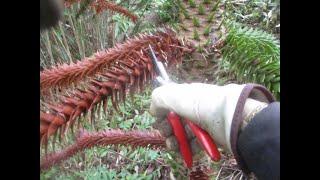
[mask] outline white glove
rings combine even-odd
[[[230,137],[231,125],[235,109],[240,95],[245,85],[232,84],[221,86],[200,83],[184,84],[179,84],[171,83],[155,89],[152,94],[152,100],[150,108],[150,113],[155,116],[156,116],[157,120],[155,127],[167,138],[171,141],[173,135],[169,123],[165,120],[168,112],[173,111],[182,117],[187,118],[195,123],[208,132],[213,138],[216,144],[227,151],[231,152]],[[243,115],[245,120],[247,120],[260,110],[268,105],[267,104],[251,99],[247,99],[244,109]],[[168,144],[173,143],[167,140],[167,144],[172,150],[176,150],[179,148]],[[187,138],[191,138],[189,134]]]

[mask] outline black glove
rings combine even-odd
[[[237,146],[240,157],[242,160],[242,165],[250,171],[254,173],[259,180],[275,180],[280,179],[280,102],[275,102],[270,104],[265,108],[255,115],[252,119],[239,135]]]

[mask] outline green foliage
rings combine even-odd
[[[207,39],[204,45],[204,47],[208,47],[211,43],[211,39]]]
[[[200,15],[204,15],[205,13],[205,9],[203,5],[204,4],[200,4],[198,7],[198,14]]]
[[[197,30],[195,29],[193,32],[193,39],[199,41],[200,41],[200,38]]]
[[[279,98],[280,92],[280,45],[278,40],[274,36],[263,31],[247,27],[236,23],[232,23],[228,22],[227,27],[229,30],[228,34],[226,38],[226,45],[222,48],[223,57],[224,61],[228,61],[231,65],[229,67],[231,71],[235,73],[238,80],[242,82],[252,82],[261,84],[265,86],[273,92],[277,98]]]
[[[215,12],[211,12],[213,13],[210,13],[209,18],[208,16],[207,22],[211,23],[211,21],[212,23],[215,15]]]
[[[188,2],[191,8],[195,8],[196,6],[196,4],[194,0],[188,0]]]
[[[197,47],[197,52],[202,53],[204,52],[204,48],[199,44]]]
[[[215,4],[211,10],[213,12],[215,12],[220,4],[221,0],[218,0]]]
[[[144,148],[140,147],[135,149],[125,146],[106,146],[102,147],[95,147],[87,150],[72,157],[64,162],[60,166],[55,166],[46,171],[40,173],[40,180],[52,179],[63,180],[71,180],[84,179],[89,180],[104,179],[108,180],[115,179],[138,180],[145,180],[160,179],[164,177],[162,176],[169,177],[169,171],[178,179],[186,179],[187,170],[183,165],[182,160],[174,153],[166,151],[155,150],[148,148]],[[151,91],[150,87],[147,87],[143,93],[135,94],[132,99],[128,97],[124,105],[120,103],[120,113],[116,113],[111,116],[101,111],[101,116],[97,119],[95,129],[92,126],[86,119],[83,119],[84,128],[89,131],[95,131],[104,130],[109,128],[132,129],[150,130],[153,129],[152,125],[155,121],[155,118],[148,113],[150,105]],[[66,139],[68,144],[72,144],[71,139]],[[112,106],[110,101],[108,107]]]
[[[168,0],[164,0],[162,4],[157,8],[157,12],[159,16],[162,21],[162,22],[169,23],[175,23],[179,22],[179,17],[180,7],[178,2],[176,1]]]
[[[183,14],[186,19],[191,19],[191,18],[188,12],[187,11],[183,11]]]
[[[210,30],[211,30],[211,26],[209,24],[204,30],[203,36],[204,35],[205,36],[209,36]]]
[[[180,9],[180,10],[183,14],[186,19],[190,19],[190,16],[184,5],[181,1],[182,0],[177,0],[178,5]]]
[[[280,29],[280,1],[260,0],[258,1],[247,1],[239,3],[235,3],[231,1],[226,1],[226,16],[231,20],[253,27],[257,27],[263,30],[276,35],[279,37]]]
[[[78,60],[91,55],[96,51],[112,47],[115,43],[123,41],[127,37],[133,35],[132,31],[137,25],[127,18],[117,13],[113,13],[109,11],[104,11],[98,15],[93,8],[86,8],[86,4],[88,1],[83,1],[79,6],[79,3],[75,3],[69,8],[65,8],[63,18],[56,27],[47,30],[40,33],[40,66],[43,68],[49,68],[58,64],[69,63],[75,62]],[[136,14],[140,17],[147,13],[147,9],[151,2],[147,0],[137,0],[137,5],[129,5],[122,3],[118,4],[129,9],[132,13]],[[80,11],[81,15],[76,18],[76,17]],[[141,29],[140,29],[134,33],[138,33]]]
[[[194,26],[196,27],[200,27],[200,23],[198,18],[194,17],[193,17],[192,21]]]
[[[179,24],[180,28],[184,30],[184,31],[188,31],[188,29],[185,25],[181,24]]]
[[[203,0],[203,4],[211,4],[212,0]]]

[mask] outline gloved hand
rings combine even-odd
[[[167,138],[166,143],[169,149],[176,151],[178,151],[179,147],[172,131],[171,125],[167,122],[166,117],[169,111],[174,111],[182,118],[187,118],[208,132],[214,140],[216,144],[225,150],[231,152],[230,135],[232,119],[234,114],[239,97],[245,85],[232,84],[221,86],[198,83],[186,84],[179,84],[171,83],[155,89],[152,94],[152,100],[150,108],[150,113],[155,116],[157,120],[154,124],[153,127],[159,130],[162,135]],[[255,113],[259,112],[262,109],[267,106],[267,103],[261,102],[250,98],[246,100],[244,108],[243,117],[245,121],[249,121]],[[194,136],[188,126],[185,126],[188,138],[194,155],[201,150]],[[247,123],[242,123],[243,128]]]

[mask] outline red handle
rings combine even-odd
[[[214,162],[215,161],[219,161],[221,157],[219,152],[215,144],[213,139],[208,133],[192,122],[190,120],[186,119],[185,119],[187,123],[193,132],[194,134],[197,138],[199,143],[202,145],[204,149]]]
[[[186,135],[185,130],[182,124],[181,125],[180,117],[174,112],[169,112],[167,116],[167,119],[171,125],[174,134],[179,144],[179,146],[180,152],[185,162],[187,167],[190,168],[192,167],[192,152]]]

